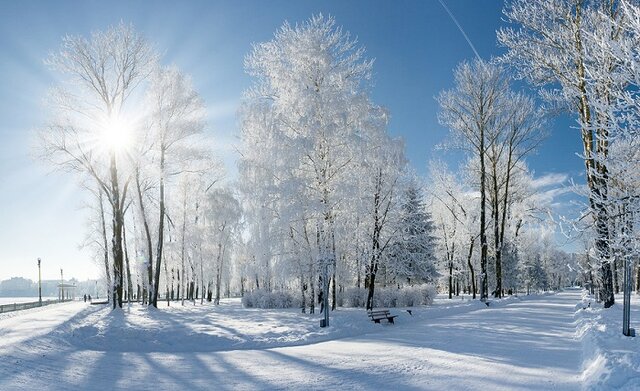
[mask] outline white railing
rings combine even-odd
[[[40,303],[39,301],[8,304],[0,305],[0,313],[2,313],[22,310],[39,307],[62,302],[61,300],[57,299],[47,299],[49,300],[44,300]],[[63,301],[70,301],[73,299],[67,299]]]

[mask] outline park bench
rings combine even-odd
[[[390,310],[377,310],[373,311],[373,310],[368,312],[368,315],[374,323],[380,323],[381,320],[386,319],[389,323],[394,324],[394,318],[398,316],[396,315],[391,315],[389,311]]]

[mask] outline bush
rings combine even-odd
[[[434,285],[428,284],[421,285],[405,287],[399,289],[394,287],[376,288],[374,292],[374,307],[410,307],[420,305],[431,305],[436,295],[436,289]],[[365,307],[366,301],[368,290],[364,288],[354,288],[346,288],[338,297],[338,303],[345,307]]]
[[[374,307],[409,307],[421,305],[431,305],[436,295],[436,289],[434,285],[427,284],[422,285],[410,286],[401,288],[391,287],[376,287],[374,294]],[[261,308],[265,309],[284,308],[298,308],[302,305],[299,296],[289,291],[274,291],[270,292],[260,289],[245,293],[242,299],[242,303],[245,308]],[[353,287],[347,288],[342,292],[338,293],[337,302],[338,306],[343,307],[365,307],[368,290],[364,288],[359,288]]]
[[[289,308],[300,307],[300,301],[291,293],[287,291],[277,291],[269,292],[262,289],[261,289],[250,292],[245,292],[245,293],[242,299],[242,303],[245,308],[261,308],[265,309],[280,308]]]
[[[346,307],[364,307],[366,303],[367,291],[363,288],[351,287],[353,288],[346,288],[343,292],[338,295],[339,296],[338,301],[341,306]]]

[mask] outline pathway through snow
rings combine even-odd
[[[562,293],[480,309],[476,306],[467,306],[469,311],[455,311],[437,318],[402,316],[395,325],[371,325],[361,311],[351,313],[354,319],[362,322],[363,334],[325,342],[279,348],[208,351],[189,352],[177,348],[177,352],[159,351],[89,350],[69,341],[86,326],[82,322],[99,314],[98,309],[80,304],[67,304],[39,312],[33,312],[0,321],[0,390],[102,390],[125,389],[162,390],[316,389],[444,389],[469,390],[474,389],[571,390],[580,388],[581,344],[575,338],[574,309],[580,298],[580,290],[568,290]]]

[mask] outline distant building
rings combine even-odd
[[[20,277],[13,277],[11,279],[0,281],[0,297],[38,297],[38,282]],[[107,296],[104,292],[104,281],[93,280],[79,281],[74,278],[64,281],[65,290],[67,286],[75,286],[74,292],[75,296],[92,295],[92,297]],[[60,290],[59,286],[62,281],[58,280],[42,280],[42,297],[48,297],[55,298],[60,296]],[[64,297],[67,298],[66,292]]]
[[[30,280],[20,277],[14,277],[8,280],[0,281],[0,296],[5,297],[26,297],[35,295],[36,296],[38,295],[37,284]]]

